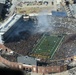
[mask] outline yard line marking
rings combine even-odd
[[[58,39],[55,44],[51,51],[52,52],[56,46],[58,41],[60,40]]]
[[[60,41],[58,45],[53,53],[51,57],[52,58],[55,53],[57,49],[60,45],[60,44],[62,41],[64,37],[63,35],[63,37]]]
[[[37,50],[38,50],[40,46],[44,41],[46,37],[46,35],[42,40],[38,47],[37,46]]]
[[[34,49],[37,49],[38,44],[40,44],[40,43],[43,39],[45,36],[45,34],[44,34],[39,41],[35,46],[32,51],[32,52],[36,50]]]

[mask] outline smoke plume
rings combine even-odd
[[[50,32],[48,31],[53,31],[53,29],[52,24],[53,26],[52,22],[52,18],[50,17],[50,22],[48,17],[50,16],[45,15],[47,14],[45,13],[40,13],[38,17],[37,15],[37,23],[36,27],[35,32],[39,33]]]

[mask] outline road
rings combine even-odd
[[[14,12],[15,14],[15,8],[20,1],[21,0],[12,0],[12,5],[10,9],[10,13],[9,16],[11,16]]]

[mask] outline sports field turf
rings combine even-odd
[[[63,36],[59,36],[55,35],[51,36],[46,36],[46,35],[43,37],[42,38],[36,46],[37,47],[33,49],[35,50],[33,50],[35,55],[38,55],[39,57],[39,55],[51,58],[54,54],[56,50],[57,50],[59,45],[61,42],[63,38]]]

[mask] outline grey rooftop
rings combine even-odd
[[[0,0],[0,3],[5,4],[6,0]]]

